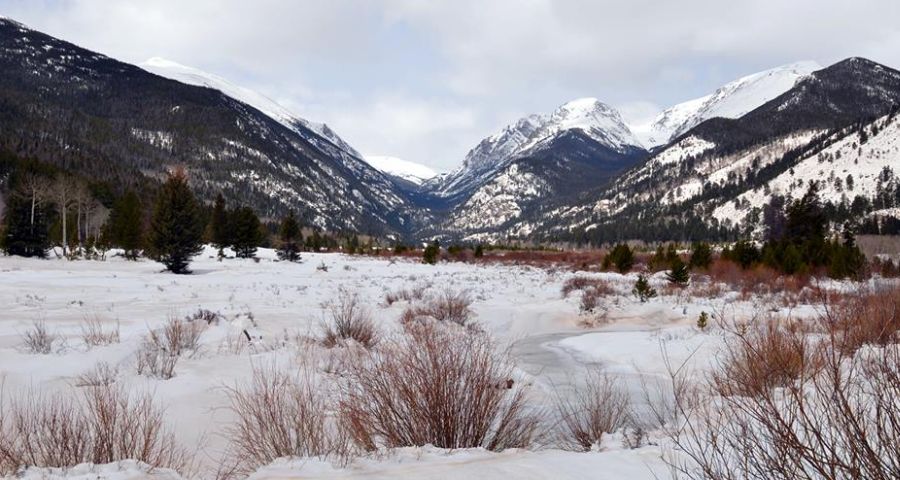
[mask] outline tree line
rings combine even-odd
[[[230,248],[238,258],[254,258],[258,247],[272,245],[270,238],[274,236],[279,259],[294,262],[301,260],[301,252],[336,248],[339,244],[336,237],[315,231],[304,239],[300,222],[292,211],[277,226],[263,223],[251,207],[241,206],[229,210],[221,193],[216,199],[211,209],[203,205],[190,189],[186,172],[182,169],[173,170],[148,206],[138,193],[130,190],[104,205],[92,192],[85,180],[64,172],[46,170],[33,166],[12,170],[7,176],[8,193],[0,236],[0,247],[9,255],[45,258],[55,245],[66,258],[103,258],[112,247],[120,248],[125,259],[136,260],[144,256],[163,263],[168,271],[188,274],[191,258],[200,253],[204,243],[210,243],[219,249],[219,257],[225,257],[225,248]],[[359,243],[358,236],[348,237],[348,246],[354,240]]]

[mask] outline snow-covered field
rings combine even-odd
[[[260,250],[260,261],[231,259],[219,262],[210,248],[192,263],[194,275],[178,276],[161,272],[161,265],[150,261],[128,262],[115,256],[106,261],[37,260],[0,256],[0,369],[5,391],[73,389],[77,378],[103,361],[118,369],[116,383],[150,391],[167,409],[167,418],[184,444],[197,447],[202,477],[208,478],[221,460],[225,444],[221,432],[232,420],[223,388],[248,378],[253,367],[279,361],[298,361],[297,338],[318,337],[325,314],[323,303],[334,300],[342,288],[360,295],[384,333],[397,329],[406,301],[384,305],[385,293],[422,286],[434,293],[447,289],[469,292],[476,321],[507,346],[521,374],[529,381],[534,402],[546,401],[577,382],[584,366],[603,370],[628,382],[636,401],[641,396],[637,385],[661,385],[667,377],[667,364],[688,364],[701,370],[711,363],[723,341],[715,327],[702,332],[694,326],[701,311],[743,318],[757,311],[803,316],[814,314],[814,307],[791,305],[773,297],[744,300],[732,291],[713,297],[663,294],[664,279],[653,277],[662,295],[642,305],[630,292],[636,275],[589,274],[607,279],[616,290],[605,321],[586,329],[586,316],[579,313],[579,294],[562,297],[561,286],[574,272],[518,266],[446,263],[431,267],[411,260],[390,260],[334,254],[304,254],[302,264],[276,262],[272,251]],[[550,448],[494,453],[481,450],[447,451],[429,447],[400,449],[355,459],[347,467],[316,459],[285,459],[258,471],[253,478],[550,478],[643,479],[668,478],[669,469],[661,458],[666,440],[660,433],[650,433],[650,444],[636,449],[624,448],[620,437],[612,434],[597,452],[577,453]],[[202,309],[218,313],[225,319],[204,331],[199,352],[178,361],[174,378],[162,380],[137,375],[134,356],[148,330],[161,327],[170,317],[184,318]],[[39,319],[63,338],[49,355],[27,353],[22,346],[22,335]],[[82,340],[83,325],[96,318],[110,328],[118,323],[122,342],[88,349]],[[72,470],[72,478],[138,478],[139,470],[132,464]],[[254,348],[236,348],[245,329],[262,338]],[[34,477],[53,476],[63,472],[30,472]]]

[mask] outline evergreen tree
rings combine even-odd
[[[659,271],[665,269],[667,264],[670,263],[666,259],[666,252],[664,246],[660,244],[657,247],[653,256],[649,259],[648,264],[649,269],[654,272]]]
[[[4,222],[3,235],[0,239],[0,245],[7,254],[28,257],[45,258],[50,247],[47,209],[42,206],[32,208],[31,204],[19,196],[11,195],[4,214]]]
[[[740,265],[743,269],[747,269],[760,261],[760,252],[754,244],[748,241],[738,241],[730,248],[725,248],[722,253],[722,257],[728,260],[730,260]]]
[[[474,253],[474,257],[477,258],[482,258],[484,255],[484,250],[482,245],[478,244],[475,248]]]
[[[604,258],[602,266],[605,270],[614,265],[617,271],[624,274],[631,270],[634,264],[634,254],[627,244],[621,243],[623,244],[617,244]]]
[[[677,245],[671,242],[667,247],[666,252],[665,259],[668,266],[670,266],[677,260],[681,260],[677,252]]]
[[[254,257],[262,237],[260,229],[261,224],[259,219],[251,207],[243,207],[234,211],[231,216],[231,228],[232,244],[235,254],[239,258],[252,258]]]
[[[689,282],[689,272],[687,266],[677,255],[672,262],[669,271],[666,273],[666,277],[669,282],[678,286],[686,286]]]
[[[855,239],[855,232],[851,224],[846,222],[842,234],[843,240],[842,244],[835,242],[830,246],[829,276],[833,278],[839,278],[856,277],[860,275],[865,267],[865,257],[856,244]]]
[[[308,236],[306,240],[306,247],[308,251],[317,252],[321,251],[322,245],[322,240],[321,236],[317,230],[314,230],[312,235]]]
[[[701,331],[705,330],[708,326],[708,321],[709,317],[707,313],[703,311],[698,318],[697,322],[697,326]]]
[[[299,224],[296,219],[293,210],[282,221],[279,231],[279,242],[278,255],[280,259],[293,262],[300,260],[300,246],[303,240]]]
[[[143,212],[138,195],[134,191],[129,191],[114,203],[107,226],[108,240],[123,249],[125,258],[129,260],[137,260],[143,245],[144,233]]]
[[[692,245],[692,250],[689,263],[691,268],[705,270],[712,264],[712,253],[710,245],[704,242],[697,242]]]
[[[183,170],[179,169],[169,175],[167,180],[158,193],[150,225],[150,235],[149,242],[152,258],[164,264],[168,270],[178,274],[190,273],[187,268],[191,258],[202,251],[202,242],[203,226],[201,222],[199,205],[189,187],[186,174]]]
[[[795,243],[802,243],[807,241],[824,239],[826,230],[827,220],[818,196],[818,184],[813,181],[802,198],[790,204],[786,210],[785,238]]]
[[[639,298],[642,303],[647,301],[647,300],[656,296],[657,294],[656,290],[651,287],[647,278],[644,274],[639,274],[638,278],[633,288],[632,293]]]
[[[433,265],[437,263],[438,256],[440,252],[440,246],[439,241],[435,240],[424,249],[423,256],[423,263]]]
[[[223,249],[231,245],[229,222],[229,215],[226,209],[224,198],[220,192],[215,200],[208,227],[208,237],[211,244],[217,248],[219,257],[224,257]]]

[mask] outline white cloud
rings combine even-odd
[[[825,65],[855,54],[900,67],[899,1],[893,0],[824,1],[804,0],[762,0],[724,3],[719,0],[652,1],[542,0],[383,0],[330,0],[321,2],[212,0],[0,0],[0,12],[52,34],[133,63],[158,55],[204,69],[264,93],[313,120],[325,120],[359,149],[429,163],[439,169],[451,168],[481,137],[527,113],[547,111],[575,97],[593,96],[624,108],[626,117],[649,115],[649,105],[667,105],[702,95],[739,76],[789,62],[810,59]]]
[[[441,149],[450,143],[466,148],[477,139],[476,116],[472,109],[443,101],[431,102],[395,93],[376,96],[372,101],[358,104],[344,103],[328,112],[322,112],[322,118],[359,150],[374,155],[388,155],[402,150],[404,160],[435,166],[438,171],[448,169],[453,163],[442,162]]]

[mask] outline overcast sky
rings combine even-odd
[[[615,106],[632,119],[653,114],[662,107],[709,93],[723,83],[750,73],[799,60],[814,60],[825,65],[849,56],[863,56],[894,67],[900,66],[900,0],[815,1],[811,0],[759,0],[738,2],[717,0],[644,1],[532,0],[323,0],[319,1],[269,0],[0,0],[0,15],[9,16],[39,30],[127,62],[138,63],[156,55],[213,73],[269,96],[306,119],[325,122],[364,154],[395,156],[443,170],[452,169],[479,140],[527,113],[548,111],[573,98],[592,96]]]

